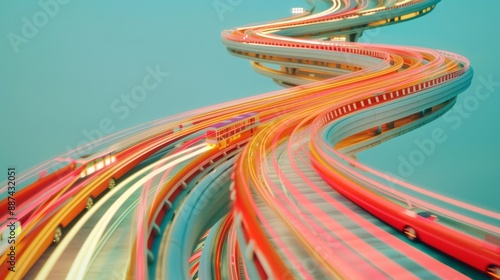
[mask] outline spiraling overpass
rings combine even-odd
[[[389,225],[413,240],[426,243],[492,276],[499,275],[500,243],[499,214],[454,200],[387,176],[356,161],[356,153],[416,128],[437,118],[452,107],[458,94],[469,86],[472,75],[468,60],[457,54],[420,48],[355,43],[364,30],[416,18],[431,11],[439,1],[350,1],[332,1],[328,9],[270,23],[223,31],[223,42],[230,53],[251,60],[255,70],[290,89],[189,112],[104,138],[99,152],[83,157],[70,153],[57,161],[52,161],[31,172],[58,170],[37,178],[27,173],[23,189],[16,194],[20,222],[16,239],[15,272],[9,272],[9,247],[2,247],[2,277],[12,279],[24,276],[82,278],[108,277],[101,272],[104,266],[114,277],[176,279],[230,279],[403,278],[467,278],[463,274],[424,253],[390,233]],[[3,223],[4,241],[10,231]],[[8,204],[8,198],[2,200],[2,208]],[[378,218],[372,216],[355,205],[360,206]]]

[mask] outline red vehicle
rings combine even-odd
[[[314,145],[310,145],[313,157],[313,166],[324,180],[342,194],[370,213],[402,232],[411,240],[419,240],[482,271],[495,278],[500,280],[500,243],[491,242],[493,235],[485,232],[480,236],[465,230],[458,230],[458,227],[465,229],[467,225],[451,226],[447,221],[440,221],[440,217],[428,211],[415,208],[409,209],[399,204],[393,202],[383,196],[358,185],[337,171],[328,168],[316,151]]]
[[[15,201],[15,208],[13,211],[18,225],[16,229],[17,234],[15,236],[16,241],[22,231],[21,228],[25,227],[27,221],[45,202],[53,197],[58,193],[58,189],[63,187],[66,183],[70,181],[77,167],[76,163],[73,161],[50,174],[40,178],[34,182],[16,192],[12,197]],[[2,212],[0,230],[3,240],[7,239],[8,225],[10,213],[6,212]],[[6,198],[0,201],[0,206],[2,209],[6,209],[10,198]],[[0,252],[5,252],[2,248]]]
[[[34,223],[21,224],[23,232],[21,238],[16,243],[18,266],[19,273],[16,272],[16,276],[22,277],[27,271],[53,242],[58,243],[62,238],[64,228],[77,218],[82,211],[93,206],[94,200],[103,194],[106,190],[115,187],[117,181],[125,174],[140,163],[169,144],[175,142],[179,137],[167,137],[174,132],[170,130],[113,153],[107,153],[88,160],[83,164],[72,163],[67,167],[53,173],[22,189],[16,195],[16,199],[24,199],[26,205],[37,196],[43,196],[43,203],[33,206],[27,214],[24,221],[29,218]],[[53,231],[53,235],[37,243],[37,249],[27,252],[26,247],[30,247],[36,236],[47,231]],[[0,257],[0,278],[13,277],[9,273],[5,254]],[[61,212],[58,226],[54,228],[48,228],[48,223]],[[57,191],[47,194],[57,184]],[[21,261],[24,254],[29,261]],[[82,194],[90,191],[88,195],[82,197]],[[88,186],[92,186],[90,190],[86,190]],[[72,205],[68,212],[68,204]],[[66,209],[63,213],[60,209]]]

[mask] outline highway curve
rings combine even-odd
[[[435,120],[452,108],[458,95],[470,85],[473,71],[467,58],[447,51],[414,47],[356,43],[365,30],[416,19],[436,9],[440,0],[307,0],[312,9],[285,19],[222,31],[222,42],[231,55],[250,60],[255,71],[270,78],[286,89],[191,111],[129,129],[89,144],[97,148],[97,152],[81,156],[74,150],[32,169],[18,178],[16,213],[19,220],[14,226],[6,222],[10,214],[2,212],[0,278],[79,279],[397,279],[462,279],[500,276],[500,214],[444,196],[386,175],[357,161],[356,154]],[[8,186],[5,182],[0,203],[3,210],[9,206]],[[14,236],[15,251],[8,246],[9,236]]]

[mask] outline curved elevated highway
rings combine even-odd
[[[489,277],[500,278],[500,214],[458,201],[390,177],[357,161],[355,154],[435,120],[453,107],[457,96],[470,85],[473,71],[466,57],[444,51],[421,48],[355,43],[365,30],[415,19],[432,11],[440,0],[315,0],[311,0],[312,10],[286,19],[223,31],[221,40],[230,54],[250,60],[255,71],[272,79],[287,89],[188,112],[124,131],[92,144],[99,151],[83,156],[74,151],[41,165],[20,177],[15,211],[19,220],[14,226],[5,222],[10,214],[2,214],[1,278],[132,279],[345,279],[390,278],[459,279]],[[7,210],[9,199],[7,182],[2,189],[1,206]],[[14,237],[16,256],[12,259],[7,241]],[[439,251],[423,250],[425,243]]]

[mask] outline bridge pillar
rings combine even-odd
[[[281,67],[282,71],[283,71],[288,74],[293,75],[295,75],[297,71],[297,68],[293,67],[282,67],[284,66]]]
[[[358,33],[354,33],[348,34],[348,36],[346,38],[348,42],[356,42],[358,41],[362,34],[362,32],[356,32]]]
[[[358,159],[356,155],[354,154],[352,154],[351,157],[353,159],[357,161],[358,161]],[[350,166],[355,168],[356,167],[353,163],[349,163]]]
[[[421,115],[422,117],[426,115],[424,114],[431,112],[432,110],[432,108],[429,108],[425,109],[421,111]]]

